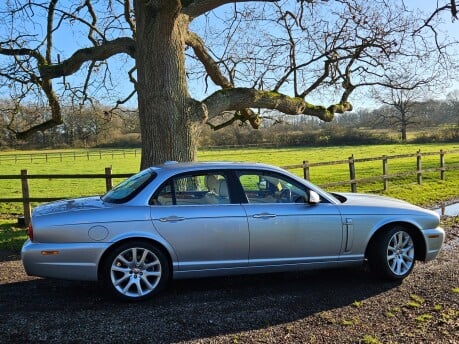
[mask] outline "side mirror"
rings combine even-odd
[[[320,203],[320,196],[314,191],[310,190],[309,193],[309,195],[308,204],[315,205]]]

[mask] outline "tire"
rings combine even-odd
[[[123,244],[110,251],[103,263],[102,270],[102,282],[109,290],[112,295],[119,299],[127,301],[134,301],[143,300],[151,297],[163,289],[169,280],[170,270],[168,260],[162,251],[152,244],[140,241],[131,241]]]
[[[388,230],[377,234],[372,240],[369,247],[367,256],[369,265],[371,270],[382,278],[392,280],[401,280],[407,277],[411,272],[415,264],[415,246],[412,234],[405,228],[401,226],[396,226]]]

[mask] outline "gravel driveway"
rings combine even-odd
[[[45,342],[49,343],[114,342],[137,342],[168,343],[175,342],[215,343],[459,343],[459,227],[454,225],[448,229],[448,240],[438,259],[427,264],[417,264],[412,275],[401,284],[382,282],[361,269],[336,270],[174,281],[166,292],[149,301],[138,303],[121,303],[109,299],[97,284],[43,279],[26,276],[18,257],[3,252],[0,267],[0,343]]]

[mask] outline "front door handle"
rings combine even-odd
[[[257,214],[253,215],[253,218],[273,218],[277,216],[277,215],[269,213],[259,213],[261,214]]]
[[[185,220],[185,218],[184,217],[172,216],[168,216],[170,217],[160,218],[159,221],[164,222],[176,222]]]

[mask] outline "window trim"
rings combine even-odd
[[[188,206],[184,205],[177,204],[176,192],[175,187],[175,180],[181,178],[185,177],[189,177],[209,175],[213,175],[217,174],[222,175],[225,179],[227,183],[228,189],[229,203],[219,205],[223,205],[234,204],[233,199],[240,197],[235,197],[232,189],[234,181],[231,175],[233,171],[230,170],[220,169],[213,170],[209,169],[204,170],[200,170],[183,172],[177,174],[170,177],[157,188],[150,198],[148,204],[151,206],[159,206],[155,202],[159,194],[164,187],[168,184],[171,186],[172,202],[174,203],[166,206]],[[201,206],[218,205],[217,204],[206,203]]]
[[[148,178],[146,180],[130,193],[126,196],[122,198],[118,199],[114,199],[110,198],[107,196],[112,190],[116,188],[116,186],[112,189],[107,192],[102,196],[101,195],[101,200],[104,202],[114,204],[123,204],[128,202],[131,200],[141,192],[148,185],[157,177],[157,173],[150,169],[146,169],[146,170],[141,171],[134,175],[122,181],[120,184],[135,176],[144,172],[150,174]]]
[[[235,169],[234,172],[238,184],[239,184],[245,199],[244,203],[251,204],[264,204],[262,203],[251,203],[247,197],[243,186],[240,180],[240,175],[248,175],[253,174],[251,175],[266,176],[272,176],[276,178],[281,179],[291,184],[300,189],[304,190],[308,199],[309,197],[309,193],[312,189],[305,185],[299,182],[287,175],[281,173],[277,171],[271,171],[260,169]],[[330,203],[330,201],[319,194],[321,201],[320,203]],[[278,204],[276,203],[263,203],[267,205],[272,204]],[[299,204],[297,203],[284,203],[287,204]]]

